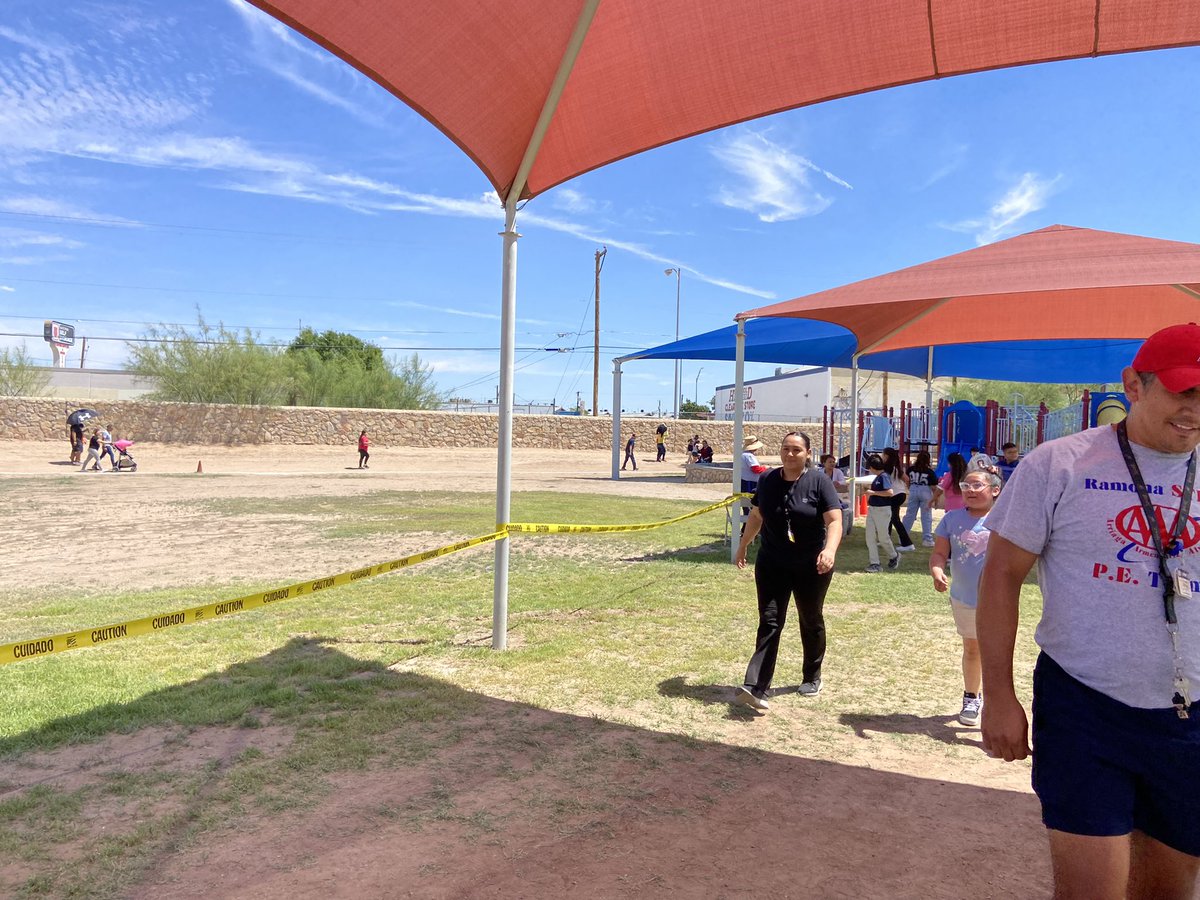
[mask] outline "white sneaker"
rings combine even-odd
[[[900,552],[914,552],[916,548],[912,543],[908,545],[899,545],[895,548]]]
[[[744,686],[740,686],[735,689],[734,702],[741,705],[747,706],[758,711],[765,712],[769,710],[769,702],[764,698],[758,696]]]

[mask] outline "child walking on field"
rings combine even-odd
[[[962,725],[975,726],[980,723],[983,700],[981,690],[981,661],[976,629],[976,611],[979,581],[983,568],[990,535],[985,520],[1002,488],[1002,478],[993,470],[967,472],[959,485],[964,504],[963,508],[948,511],[936,529],[934,546],[929,563],[935,589],[940,593],[949,590],[951,607],[957,630],[963,642],[962,663],[964,694],[958,720]],[[950,580],[946,574],[947,560],[950,565]]]
[[[369,439],[366,429],[362,430],[358,439],[359,463],[358,468],[369,468],[368,464],[369,456]]]
[[[894,571],[899,567],[900,555],[889,538],[889,526],[892,516],[893,481],[885,471],[885,463],[879,455],[871,454],[866,460],[869,473],[873,479],[868,489],[864,492],[867,497],[868,511],[865,532],[869,561],[867,572],[876,573],[881,572],[879,548],[883,548],[888,556],[887,569]]]

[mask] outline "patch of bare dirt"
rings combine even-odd
[[[131,897],[338,898],[613,897],[1029,898],[1044,895],[1047,881],[1042,835],[1034,828],[1013,829],[1012,821],[1036,821],[1036,801],[1024,792],[948,782],[696,741],[492,700],[479,718],[460,724],[469,736],[428,761],[386,771],[340,774],[318,812],[252,816],[237,836],[213,834],[161,862]]]
[[[135,590],[228,581],[234,572],[246,581],[303,580],[413,553],[435,545],[426,536],[376,534],[339,542],[324,541],[313,529],[314,520],[287,521],[271,514],[241,516],[233,525],[226,514],[210,508],[209,502],[352,496],[386,490],[488,492],[495,490],[496,450],[488,448],[437,449],[373,448],[371,469],[357,470],[355,452],[324,446],[195,447],[138,443],[134,448],[139,467],[137,473],[84,472],[65,464],[65,443],[0,441],[0,546],[21,547],[23,552],[0,554],[0,581],[32,588],[55,586],[103,591],[109,584]],[[729,494],[728,485],[685,484],[679,463],[646,464],[653,472],[625,473],[620,481],[612,481],[608,455],[602,451],[518,450],[513,453],[513,491],[562,491],[712,502]],[[564,552],[575,552],[579,544],[562,540]],[[431,534],[442,534],[431,520]],[[22,478],[20,491],[12,482]]]

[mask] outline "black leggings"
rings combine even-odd
[[[368,451],[364,450],[359,450],[360,459],[359,462],[359,466],[361,467],[366,464],[369,459],[370,455]]]
[[[744,686],[760,695],[765,693],[772,683],[780,640],[790,599],[794,595],[798,612],[803,650],[802,681],[812,681],[820,677],[826,646],[826,635],[823,614],[823,604],[832,576],[832,571],[823,575],[816,573],[815,558],[801,565],[780,563],[771,559],[768,553],[760,551],[755,567],[755,573],[759,618],[755,649],[746,671]]]
[[[902,521],[900,511],[907,499],[907,493],[894,494],[890,499],[891,515],[889,523],[889,533],[894,527],[900,546],[912,546],[912,541]]]

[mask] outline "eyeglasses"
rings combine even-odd
[[[986,490],[991,488],[994,486],[989,483],[979,483],[959,482],[958,485],[961,492],[977,492]]]

